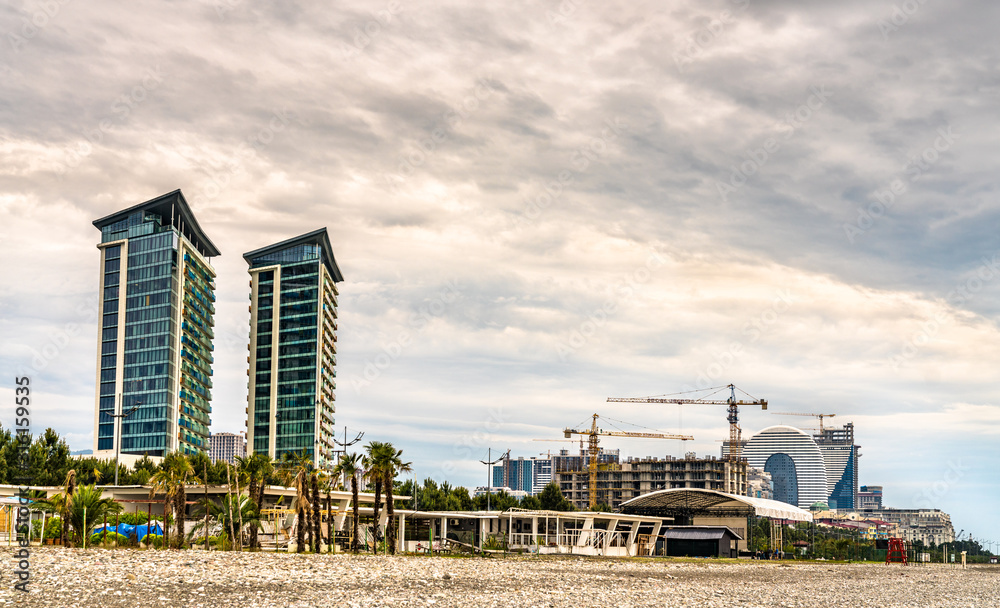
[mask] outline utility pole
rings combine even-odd
[[[483,464],[487,465],[488,476],[487,493],[487,511],[490,511],[490,502],[492,482],[492,466],[502,461],[509,456],[510,450],[508,449],[506,453],[495,461],[491,460],[491,448],[488,448],[488,457],[487,461],[479,461]]]
[[[119,477],[119,459],[122,430],[122,420],[136,411],[141,404],[141,400],[133,406],[128,412],[111,414],[110,417],[116,419],[117,435],[115,438],[115,446],[116,450],[115,459],[115,486],[118,487]],[[123,394],[119,393],[118,405],[117,412],[123,409]]]
[[[346,454],[348,447],[357,443],[363,438],[365,432],[359,432],[353,440],[349,441],[347,439],[347,427],[345,424],[344,433],[344,442],[340,442],[334,436],[333,442],[337,445],[342,447],[344,449],[338,450],[334,450],[332,451],[335,456],[338,454]],[[346,475],[342,473],[342,478],[341,485],[346,488]]]

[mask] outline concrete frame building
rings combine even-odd
[[[631,459],[624,462],[600,465],[596,475],[598,502],[605,502],[613,508],[640,496],[659,490],[675,488],[691,488],[712,490],[724,492],[736,475],[739,486],[745,485],[746,463],[739,463],[735,468],[731,462],[713,457],[700,459],[690,452],[685,458],[675,458],[668,456],[663,459],[657,458]],[[585,509],[589,507],[589,470],[576,471],[557,471],[555,475],[565,498],[578,508]]]
[[[236,457],[245,457],[247,452],[247,442],[245,433],[234,434],[232,433],[223,432],[221,433],[211,433],[209,437],[210,448],[209,453],[210,460],[214,463],[220,460],[232,464],[236,464]]]
[[[126,462],[144,454],[159,457],[176,450],[188,454],[207,452],[211,416],[215,274],[209,259],[220,254],[199,225],[180,189],[93,221],[94,226],[101,230],[99,300],[100,320],[95,402],[94,457],[113,458],[117,449],[127,456]],[[113,415],[130,411],[136,409],[120,422]]]
[[[247,425],[248,450],[279,458],[284,454],[305,452],[319,468],[333,468],[336,359],[338,289],[336,283],[343,281],[326,229],[322,228],[245,254],[250,274],[250,338]]]

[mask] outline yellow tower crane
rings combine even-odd
[[[590,429],[581,430],[568,428],[564,429],[565,438],[571,438],[573,434],[589,436],[588,447],[589,461],[588,465],[589,475],[589,507],[592,508],[596,506],[597,497],[596,480],[597,464],[599,452],[599,445],[598,436],[609,436],[658,439],[693,440],[691,436],[656,433],[616,431],[605,431],[597,427],[597,422],[599,415],[595,413],[592,417],[592,425]]]
[[[728,405],[728,414],[727,418],[730,425],[730,441],[729,460],[733,463],[740,463],[741,439],[741,430],[738,424],[739,418],[739,405],[760,405],[763,411],[767,409],[767,399],[754,399],[749,401],[737,400],[735,395],[736,387],[731,384],[724,387],[715,387],[707,390],[719,391],[726,388],[730,389],[730,397],[726,400],[676,398],[668,395],[653,397],[625,398],[609,397],[606,402],[639,403],[666,403],[675,404]],[[753,397],[741,390],[745,395]]]
[[[815,417],[819,419],[819,430],[821,435],[823,435],[824,428],[823,423],[823,418],[831,418],[836,416],[836,414],[825,414],[803,413],[772,412],[772,414],[777,415],[805,416]]]

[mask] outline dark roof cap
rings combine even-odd
[[[335,260],[327,229],[324,227],[292,238],[242,254],[248,264],[252,264],[253,259],[269,253],[276,252],[300,245],[308,244],[319,245],[322,253],[321,258],[336,283],[344,280]]]
[[[94,221],[93,225],[99,229],[124,219],[138,211],[150,211],[159,215],[166,220],[173,217],[173,226],[182,232],[182,234],[192,242],[202,255],[212,257],[221,255],[219,251],[203,231],[196,219],[180,189],[168,193],[126,209],[113,213]]]

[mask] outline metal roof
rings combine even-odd
[[[648,515],[696,514],[700,515],[735,516],[746,515],[752,513],[758,516],[795,521],[812,521],[812,514],[805,510],[789,504],[773,500],[741,496],[705,489],[676,488],[656,491],[631,499],[620,506],[621,512]]]
[[[178,189],[93,221],[93,225],[99,229],[125,219],[134,212],[141,211],[149,211],[160,215],[164,222],[172,221],[174,226],[196,247],[201,254],[207,257],[219,256],[220,252],[200,227],[181,190]]]
[[[718,540],[727,535],[737,540],[744,540],[741,536],[728,527],[724,526],[692,526],[679,528],[669,527],[661,531],[661,535],[669,540]]]
[[[326,227],[325,227],[270,245],[242,254],[248,264],[252,264],[252,260],[263,255],[287,249],[299,245],[310,244],[319,245],[322,252],[322,259],[335,282],[342,282],[344,279],[336,262]]]

